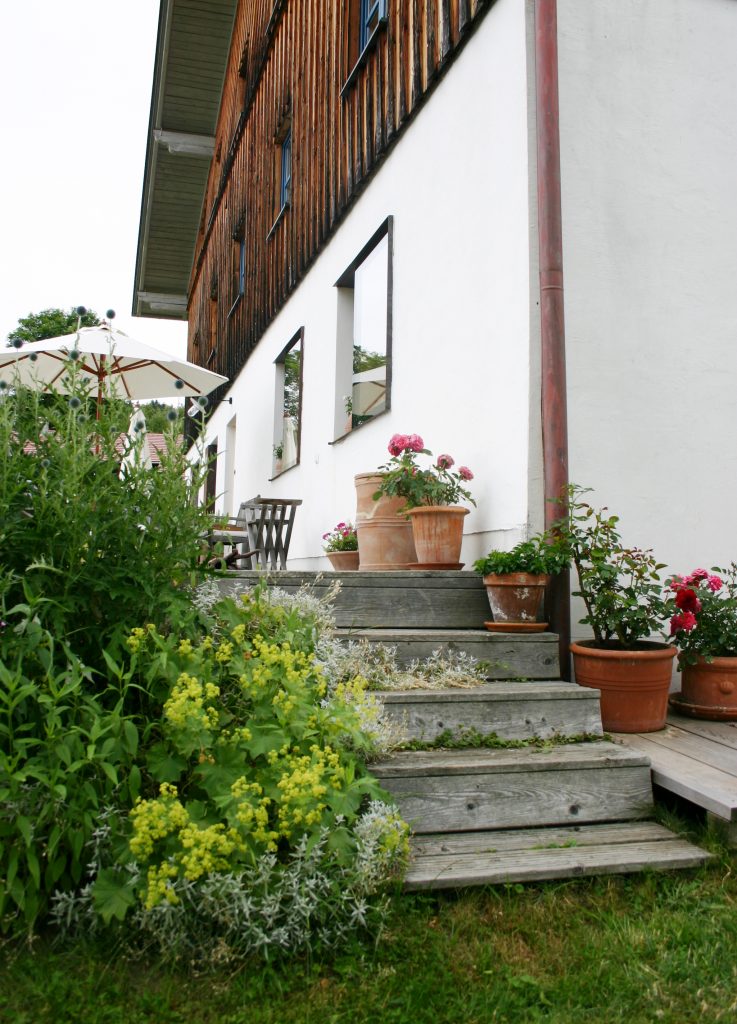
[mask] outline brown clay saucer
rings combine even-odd
[[[488,621],[484,623],[487,630],[494,632],[521,633],[533,633],[547,631],[549,623],[545,622],[520,622],[516,623],[510,622],[498,622]]]
[[[669,704],[675,711],[694,718],[717,721],[724,721],[737,720],[737,708],[711,705],[698,705],[685,700],[680,692],[670,696]]]

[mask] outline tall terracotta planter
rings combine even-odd
[[[710,720],[737,720],[737,657],[715,657],[709,662],[701,658],[695,665],[684,665],[682,669],[682,688],[680,693],[672,696],[671,703],[675,709],[693,717]]]
[[[665,724],[675,648],[668,645],[642,642],[636,650],[598,648],[593,640],[571,643],[576,681],[580,685],[601,690],[601,722],[605,731],[630,733],[659,731]]]
[[[494,624],[487,624],[487,628],[494,626],[502,630],[514,632],[532,628],[537,622],[546,587],[550,579],[549,575],[520,572],[503,574],[490,574],[483,576]]]
[[[467,508],[459,506],[423,506],[409,510],[408,514],[411,518],[417,559],[419,567],[442,569],[461,568],[460,557],[463,533],[464,517],[470,512]]]
[[[417,562],[411,522],[398,511],[406,505],[404,498],[383,496],[377,501],[373,501],[373,495],[379,487],[382,477],[379,473],[356,474],[355,481],[357,501],[356,527],[359,549],[359,569],[364,570],[397,570],[415,568]]]

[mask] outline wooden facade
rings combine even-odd
[[[360,0],[241,0],[238,6],[189,291],[189,358],[234,379],[283,303],[292,292],[381,161],[455,57],[493,0],[387,0],[384,19],[361,54],[358,45]],[[279,195],[281,146],[291,131],[291,191],[288,204],[280,210]]]

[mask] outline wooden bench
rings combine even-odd
[[[213,532],[212,539],[225,545],[230,545],[232,549],[223,559],[226,567],[232,569],[256,569],[285,570],[287,558],[297,506],[302,504],[302,499],[274,499],[257,496],[240,504],[237,516],[225,527]]]

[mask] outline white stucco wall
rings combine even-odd
[[[463,556],[468,565],[495,543],[512,544],[525,533],[528,519],[528,442],[530,307],[527,86],[525,4],[520,0],[497,0],[451,69],[403,136],[288,303],[273,322],[231,390],[232,404],[223,403],[212,417],[207,435],[224,449],[228,423],[235,415],[237,424],[231,508],[252,495],[302,497],[290,551],[290,564],[297,568],[327,567],[320,537],[339,520],[355,517],[354,474],[373,470],[388,458],[386,444],[394,432],[418,432],[435,455],[447,451],[474,471],[473,492],[479,506],[467,517]],[[334,430],[337,293],[334,283],[389,214],[394,220],[393,380],[390,411],[331,446]],[[304,326],[304,369],[301,463],[270,482],[274,415],[275,359],[298,329]],[[223,450],[218,466],[218,489],[224,488],[227,457]]]
[[[629,543],[651,548],[674,572],[723,563],[737,557],[737,190],[737,2],[728,0],[559,0],[559,44],[565,296],[571,479],[595,489],[593,499],[620,515],[623,535]]]

